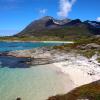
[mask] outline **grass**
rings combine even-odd
[[[96,50],[91,50],[93,49],[89,50],[78,50],[78,53],[88,58],[90,58],[94,55],[95,55]]]
[[[70,26],[54,29],[48,29],[39,31],[31,30],[23,31],[17,35],[11,37],[7,36],[9,37],[0,37],[0,40],[3,41],[5,40],[6,42],[6,40],[11,41],[16,41],[14,40],[23,41],[51,41],[49,40],[54,41],[78,41],[79,39],[79,42],[87,38],[92,36],[90,31],[83,25],[84,26]]]
[[[46,41],[50,40],[55,41],[60,41],[58,40],[63,41],[70,41],[79,40],[81,38],[86,38],[92,36],[88,29],[84,26],[76,26],[78,27],[74,26],[68,26],[66,27],[59,28],[55,29],[57,28],[53,29],[49,29],[38,31],[33,30],[29,30],[23,31],[17,35],[16,35],[12,37],[2,37],[0,38],[1,42],[3,40],[10,40],[8,41],[13,40],[28,41],[30,40],[31,41]]]
[[[44,36],[46,37],[40,37],[42,38],[38,37],[37,38],[35,37],[0,37],[0,41],[45,41],[43,40],[47,41],[51,41],[54,40],[54,41],[58,40],[61,41],[61,39],[57,37],[50,37]]]
[[[96,48],[92,47],[90,48],[86,48],[86,45],[93,43],[100,45],[100,38],[92,37],[88,38],[80,38],[79,40],[73,41],[76,43],[72,44],[65,44],[61,46],[56,46],[52,48],[62,50],[69,51],[73,51],[84,56],[88,58],[90,58],[95,54],[96,54],[97,51],[99,56],[100,56],[100,48]]]
[[[98,63],[100,63],[100,57],[97,58]]]
[[[63,95],[59,95],[53,96],[46,100],[86,100],[84,99],[89,100],[100,100],[100,81],[95,82],[90,84],[85,85],[75,89],[67,94]]]
[[[67,94],[63,95],[59,95],[53,96],[46,100],[100,100],[100,81],[98,81],[90,84],[85,85],[75,89]],[[64,50],[69,51],[67,50],[72,51],[74,51],[80,54],[86,56],[84,57],[91,58],[97,51],[99,56],[100,56],[100,48],[98,49],[99,48],[85,49],[80,48],[83,46],[87,46],[86,45],[91,43],[95,43],[99,45],[100,45],[100,38],[92,37],[90,38],[82,38],[74,42],[76,43],[67,45],[59,46],[57,47],[56,45],[55,49]],[[100,57],[98,57],[97,60],[100,64]]]

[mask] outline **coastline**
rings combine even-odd
[[[43,43],[66,43],[73,44],[75,42],[71,41],[40,41]]]
[[[39,43],[62,43],[67,44],[65,43],[73,44],[75,42],[71,41],[26,41],[14,40],[13,41],[7,40],[2,40],[4,41],[0,41],[1,42],[26,42]]]
[[[20,68],[15,69],[11,69],[6,67],[1,69],[0,72],[0,77],[1,75],[0,82],[1,80],[0,89],[0,98],[2,98],[2,100],[15,100],[16,97],[19,97],[23,99],[21,100],[45,100],[50,96],[59,94],[63,94],[67,92],[68,92],[74,88],[74,84],[72,80],[70,79],[69,75],[66,75],[62,73],[60,73],[58,68],[57,68],[52,64],[49,64],[45,65],[33,66],[30,68],[24,69],[26,68],[18,69]]]
[[[21,60],[18,62],[16,63],[23,64],[21,63],[29,64],[29,66],[32,65],[31,67],[39,69],[38,68],[38,66],[39,64],[41,68],[42,66],[46,66],[48,67],[44,67],[49,69],[49,67],[54,68],[57,72],[58,77],[60,74],[60,78],[54,80],[58,81],[64,74],[64,77],[71,81],[73,84],[73,85],[65,80],[62,81],[62,82],[64,85],[64,90],[66,90],[65,93],[67,93],[76,88],[77,87],[87,84],[88,84],[95,81],[100,80],[100,63],[97,63],[97,52],[96,54],[91,57],[93,58],[88,58],[84,56],[73,51],[68,52],[66,51],[54,49],[46,47],[42,47],[44,48],[37,48],[29,50],[21,50],[11,51],[4,54],[2,55],[13,57],[18,58],[18,59],[22,57],[22,58],[26,58],[29,60]],[[53,93],[54,94],[48,96],[48,97],[53,95],[57,95]],[[49,41],[45,41],[43,42],[47,42]],[[52,43],[54,42],[52,41],[51,41]],[[47,72],[46,76],[48,74]],[[37,64],[37,67],[34,66],[36,66]],[[50,77],[52,78],[51,75]],[[27,68],[29,68],[28,66]],[[58,92],[57,94],[59,94]],[[9,62],[10,64],[10,61]]]
[[[69,76],[74,83],[75,83],[75,87],[77,87],[87,84],[94,82],[98,80],[100,80],[100,67],[94,63],[95,61],[94,59],[94,62],[88,62],[90,61],[86,58],[83,58],[83,60],[81,59],[77,59],[77,57],[75,62],[75,59],[71,61],[64,61],[56,63],[53,63],[53,65],[60,69],[61,72],[65,74],[69,75]],[[89,66],[90,64],[90,68]]]
[[[63,64],[67,62],[61,62],[59,63],[54,63],[55,66],[60,69],[61,72],[65,74],[68,74],[73,82],[75,83],[75,87],[79,87],[79,86],[93,82],[92,77],[91,79],[90,75],[86,74],[85,72],[80,69],[75,68],[71,67],[73,68],[69,67],[64,68],[62,65]]]
[[[9,56],[18,58],[18,59],[22,57],[23,58],[28,58],[28,60],[24,61],[23,60],[19,61],[19,64],[25,63],[27,62],[28,64],[35,65],[44,65],[51,64],[59,68],[61,72],[69,75],[76,85],[76,87],[86,84],[96,81],[100,79],[100,63],[97,62],[97,54],[93,55],[92,58],[88,58],[79,54],[78,54],[74,52],[69,52],[69,53],[67,52],[56,50],[45,47],[46,48],[40,48],[29,50],[20,50],[8,52],[5,56]]]

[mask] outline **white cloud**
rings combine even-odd
[[[73,5],[76,1],[77,0],[60,0],[59,4],[59,8],[60,8],[59,12],[57,12],[57,15],[60,17],[65,18],[63,17],[68,17],[68,15],[71,10]]]
[[[45,15],[46,14],[48,10],[46,9],[40,9],[39,12],[41,15]]]
[[[99,23],[100,21],[100,17],[97,17],[96,21],[97,20]]]

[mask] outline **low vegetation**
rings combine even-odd
[[[28,30],[24,32],[20,32],[22,33],[17,35],[19,36],[16,35],[11,37],[7,36],[9,37],[0,37],[0,40],[3,41],[18,41],[16,40],[20,41],[18,40],[23,41],[50,41],[48,40],[55,41],[71,41],[83,39],[87,38],[92,36],[91,32],[83,25],[84,26],[76,26],[78,27],[74,26],[68,26],[60,28],[42,30],[40,31]]]
[[[55,29],[49,29],[51,30],[47,29],[49,30],[44,30],[40,32],[33,32],[33,36],[37,37],[41,37],[39,38],[47,36],[49,37],[47,38],[52,37],[52,39],[53,40],[55,40],[53,37],[56,37],[61,39],[62,40],[67,40],[65,41],[71,40],[75,40],[79,39],[83,37],[86,37],[91,36],[91,35],[88,30],[84,27],[80,27],[70,26],[71,27],[66,27]]]
[[[100,100],[100,81],[98,81],[96,82],[82,86],[73,90],[67,94],[63,95],[58,95],[51,97],[48,99],[46,100]]]
[[[100,62],[100,38],[98,37],[92,37],[88,38],[82,38],[73,42],[76,42],[73,44],[66,44],[59,46],[52,47],[55,49],[63,50],[67,52],[70,51],[71,52],[75,52],[88,58],[91,58],[93,55],[98,54],[99,59],[98,57],[97,61]]]
[[[92,37],[90,38],[77,40],[74,44],[70,44],[61,46],[57,46],[53,48],[55,49],[64,50],[68,52],[69,51],[73,51],[84,56],[88,58],[90,58],[95,54],[99,55],[98,56],[97,60],[100,64],[100,46],[99,48],[100,42],[100,38],[98,37]],[[100,100],[100,81],[99,81],[86,85],[80,87],[75,89],[67,94],[63,95],[58,95],[50,97],[48,100]],[[96,44],[97,46],[97,47],[95,46]]]

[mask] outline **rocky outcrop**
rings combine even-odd
[[[58,37],[62,39],[62,37],[66,37],[67,36],[72,40],[71,36],[72,37],[75,39],[76,38],[74,37],[79,38],[79,36],[87,36],[96,35],[100,35],[100,23],[99,23],[95,21],[87,21],[83,22],[79,19],[72,20],[65,18],[67,19],[62,20],[58,20],[54,18],[49,16],[46,16],[38,20],[36,20],[29,24],[24,30],[19,33],[13,36],[17,37],[15,36],[20,37],[28,37],[26,36],[32,37],[30,36],[34,37],[33,36],[38,38],[39,36],[39,38],[43,37],[41,38],[45,37],[49,37],[53,36]],[[54,38],[53,40],[55,40]]]
[[[5,65],[9,66],[8,65],[11,67],[16,65],[17,66],[22,67],[20,66],[29,67],[31,65],[40,65],[53,63],[66,60],[66,58],[65,53],[57,50],[53,50],[53,49],[46,47],[42,47],[44,48],[37,48],[30,50],[19,50],[13,51],[2,53],[0,53],[0,58],[1,64],[7,66]],[[1,60],[5,58],[7,60],[3,61],[5,60]],[[28,66],[25,66],[26,64]],[[23,65],[24,63],[25,65]]]
[[[46,48],[37,48],[39,49],[26,50],[12,51],[7,53],[6,55],[8,56],[12,56],[18,58],[30,58],[31,60],[31,64],[34,65],[48,64],[52,63],[66,60],[66,57],[62,57],[65,55],[62,51],[62,54],[60,51],[54,50],[49,50]]]
[[[15,99],[17,100],[21,100],[21,98],[19,97],[17,98]]]
[[[1,57],[0,58],[3,59],[5,57],[7,60],[5,60],[5,64],[7,63],[8,65],[8,62],[7,61],[11,62],[9,61],[11,61],[12,66],[18,64],[20,64],[20,66],[23,64],[27,64],[28,66],[33,65],[40,65],[54,63],[59,62],[66,61],[70,60],[68,61],[74,62],[75,59],[76,61],[76,57],[78,57],[78,61],[83,58],[82,55],[80,56],[72,50],[73,51],[68,52],[64,50],[53,49],[49,47],[44,47],[40,48],[37,48],[29,50],[19,50],[13,51],[2,53],[0,55]],[[94,48],[99,48],[99,45],[96,45],[91,43],[91,44],[86,45],[84,49],[87,48],[89,49]],[[100,64],[96,62],[97,57],[96,56],[95,60],[92,60],[91,61],[89,57],[89,59],[84,57],[84,58],[88,63],[89,65],[92,61],[94,63],[94,61],[96,61],[95,62],[98,66]],[[10,59],[11,59],[13,60],[8,60]],[[1,61],[2,63],[2,60]]]
[[[31,65],[31,59],[29,58],[25,58],[21,57],[19,58],[12,56],[4,55],[6,56],[3,55],[1,56],[0,57],[0,66],[1,68],[5,67],[14,68],[29,68]]]
[[[89,43],[91,44],[77,46],[77,48],[79,48],[85,50],[94,49],[99,50],[100,49],[100,45],[99,45],[95,43]]]
[[[100,45],[99,45],[95,43],[92,43],[88,44],[84,47],[87,49],[100,49]]]

